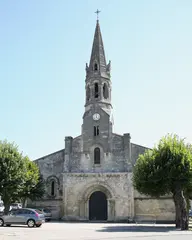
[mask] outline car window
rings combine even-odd
[[[48,209],[44,209],[44,212],[46,213],[50,213],[52,212]]]
[[[13,213],[14,212],[10,211],[6,214],[9,215],[13,215]]]
[[[18,210],[11,210],[10,213],[13,214],[17,214]]]
[[[33,211],[26,209],[21,210],[23,211],[23,214],[31,214],[32,212]]]
[[[35,211],[29,210],[28,209],[30,215],[31,214],[35,214]]]
[[[23,213],[21,214],[28,214],[28,210],[27,209],[23,209],[19,211]]]
[[[41,213],[43,212],[37,209],[34,210],[39,214],[43,214]]]
[[[25,210],[24,209],[20,209],[16,211],[17,216],[18,215],[25,214]]]

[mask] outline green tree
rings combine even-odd
[[[175,206],[176,212],[176,227],[180,227],[183,231],[188,229],[188,213],[187,202],[189,198],[191,193],[191,189],[192,159],[192,155],[191,146],[185,144],[184,140],[175,135],[168,135],[159,141],[158,145],[151,150],[147,150],[143,155],[140,155],[134,167],[133,174],[133,184],[135,188],[139,192],[143,194],[148,195],[155,197],[159,197],[168,194],[172,194]]]
[[[22,190],[19,194],[19,198],[20,198],[24,207],[26,204],[26,200],[32,196],[32,192],[34,188],[35,188],[39,181],[39,169],[37,165],[26,156],[24,157],[25,169],[25,177],[24,175],[25,182]]]
[[[10,143],[5,140],[6,141],[0,141],[0,194],[5,206],[5,212],[6,214],[9,210],[10,204],[17,199],[18,199],[20,193],[23,189],[25,182],[25,163],[24,159],[22,155],[18,150],[18,146],[15,145],[15,143]]]
[[[45,193],[45,183],[43,178],[42,175],[39,175],[38,182],[31,190],[31,194],[27,197],[33,201],[36,200],[38,200],[42,199]]]

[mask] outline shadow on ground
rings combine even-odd
[[[162,226],[131,226],[128,225],[124,226],[108,226],[101,228],[103,229],[95,230],[98,232],[157,232],[164,232],[174,231],[178,230],[174,227],[169,227],[171,226],[166,227]]]

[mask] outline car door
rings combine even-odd
[[[23,209],[17,209],[16,212],[14,220],[15,225],[16,224],[21,224],[25,223],[25,210]]]
[[[34,215],[36,214],[32,211],[28,209],[23,209],[24,212],[23,217],[24,215],[23,222],[26,223],[27,223],[28,219],[33,218],[34,218],[33,214]]]
[[[11,211],[4,217],[5,221],[5,223],[7,223],[12,224],[16,222],[16,220],[17,210],[13,210]]]

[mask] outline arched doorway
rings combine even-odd
[[[103,192],[99,191],[95,191],[95,192],[91,194],[89,201],[89,220],[107,220],[108,214],[107,208],[108,210],[107,202],[107,198],[105,194]]]

